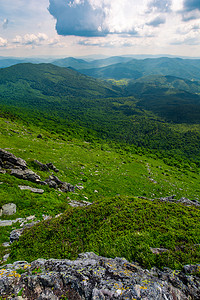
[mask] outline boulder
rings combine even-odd
[[[11,169],[11,173],[10,174],[20,179],[27,180],[33,182],[39,183],[40,181],[40,176],[35,173],[31,170],[30,169],[22,170],[15,169]]]
[[[56,259],[38,259],[29,264],[26,262],[17,262],[0,267],[0,295],[7,299],[11,297],[16,297],[21,290],[23,299],[40,299],[42,300],[53,299],[90,300],[130,300],[135,299],[140,300],[144,299],[159,300],[173,299],[186,300],[200,300],[200,278],[194,274],[186,274],[185,271],[173,270],[166,268],[162,271],[156,268],[149,270],[143,269],[136,264],[128,262],[125,258],[114,258],[114,259],[98,256],[93,253],[81,253],[76,260],[72,260],[64,259],[60,260]],[[19,273],[15,271],[20,269],[24,272]],[[188,265],[186,271],[191,269]]]
[[[0,149],[0,166],[6,169],[15,168],[19,168],[23,170],[25,170],[27,167],[26,162],[22,159],[17,157],[11,153],[2,149]]]
[[[12,215],[16,213],[16,205],[13,203],[9,203],[2,206],[2,215]]]

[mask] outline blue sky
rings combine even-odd
[[[83,0],[0,0],[0,56],[77,56],[82,56],[92,54],[116,55],[135,54],[168,54],[180,56],[187,56],[200,57],[200,0]]]

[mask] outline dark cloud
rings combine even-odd
[[[148,5],[148,7],[150,11],[154,9],[155,9],[160,12],[169,12],[171,10],[171,6],[172,2],[171,0],[152,0]]]
[[[89,0],[78,1],[74,1],[58,0],[50,0],[49,11],[57,21],[56,26],[57,33],[60,35],[72,35],[89,37],[96,36],[104,36],[109,32],[103,27],[103,23],[105,16],[103,10],[98,8],[94,9],[88,1]]]
[[[165,23],[166,21],[167,20],[163,17],[157,17],[151,21],[146,24],[150,26],[156,27],[160,26],[160,25]]]
[[[184,0],[184,9],[185,11],[189,11],[196,10],[196,9],[200,11],[200,0]]]

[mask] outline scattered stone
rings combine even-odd
[[[98,190],[94,190],[94,193],[98,193]]]
[[[8,248],[6,247],[10,247],[10,243],[8,242],[4,242],[2,245],[2,246]]]
[[[92,203],[82,200],[83,201],[70,200],[70,202],[68,204],[73,207],[82,207],[91,205]]]
[[[34,193],[43,194],[44,192],[44,190],[42,189],[33,188],[29,186],[24,186],[18,185],[18,187],[22,190],[29,190]]]
[[[19,238],[23,232],[25,230],[22,228],[20,229],[16,229],[12,231],[11,230],[10,237],[10,241],[11,245],[14,241],[18,241],[19,239]]]
[[[76,188],[79,190],[81,190],[85,188],[81,185],[76,185]]]
[[[114,259],[98,256],[93,253],[81,253],[75,261],[65,259],[61,260],[55,259],[38,259],[30,264],[24,261],[5,265],[0,268],[0,295],[7,299],[11,297],[16,297],[21,290],[23,299],[57,300],[66,297],[72,300],[112,300],[135,299],[140,300],[144,299],[161,300],[173,299],[186,300],[200,300],[200,278],[194,274],[193,270],[200,267],[197,265],[185,266],[183,272],[166,268],[162,271],[154,267],[150,271],[142,269],[139,265],[128,262],[125,258],[116,258]],[[20,269],[24,271],[21,275],[15,271]],[[36,274],[34,270],[41,270]]]
[[[32,215],[25,218],[27,219],[25,220],[30,221],[35,219],[35,215]]]
[[[187,206],[191,206],[192,205],[198,207],[200,206],[200,202],[196,200],[190,200],[187,198],[183,197],[180,199],[179,200],[175,199],[175,195],[171,196],[165,197],[160,198],[160,201],[167,202],[181,203]]]
[[[157,183],[154,179],[149,177],[149,180],[155,184],[157,184]]]
[[[157,254],[157,255],[161,254],[165,252],[168,252],[170,250],[163,248],[150,248],[150,249],[153,254]]]
[[[1,221],[0,219],[0,226],[11,226],[13,222],[11,221],[13,220],[5,220]]]
[[[35,222],[24,224],[22,224],[23,228],[13,230],[12,232],[11,230],[10,237],[10,241],[11,245],[14,241],[18,241],[20,236],[23,234],[24,230],[32,227],[41,221],[37,221]]]
[[[8,259],[10,254],[6,254],[3,256],[3,260],[2,261],[4,262],[8,260],[6,259]]]
[[[44,215],[43,213],[42,218],[43,216],[43,220],[48,220],[52,219],[52,217],[48,215]]]
[[[12,215],[16,213],[16,205],[13,203],[9,203],[2,206],[2,215]]]

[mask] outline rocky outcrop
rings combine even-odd
[[[44,164],[38,161],[39,160],[34,160],[34,163],[39,166],[42,171],[48,171],[53,170],[55,172],[59,172],[59,170],[51,163]]]
[[[49,178],[42,182],[40,176],[31,170],[27,168],[27,166],[26,161],[13,155],[13,154],[2,149],[0,149],[0,172],[5,174],[7,170],[10,175],[16,176],[15,177],[17,178],[30,181],[36,183],[43,185],[49,185],[49,187],[54,188],[59,188],[61,192],[74,192],[75,188],[74,186],[69,183],[63,182],[60,180],[54,175],[49,176]],[[42,171],[48,171],[52,170],[55,172],[59,172],[59,170],[51,163],[44,164],[40,162],[37,160],[33,161],[39,166]],[[39,192],[35,190],[37,189],[32,189],[32,192]]]
[[[74,192],[75,188],[74,186],[68,183],[64,182],[61,181],[57,176],[53,175],[50,175],[52,176],[48,176],[50,177],[44,181],[50,186],[48,187],[56,188],[54,189],[58,188],[61,190],[59,191],[66,192]]]
[[[14,155],[13,154],[2,149],[0,149],[0,167],[4,168],[5,169],[10,169],[14,168],[24,170],[27,168],[26,162],[23,159],[19,158],[18,158]]]
[[[78,259],[73,261],[69,260],[64,260],[48,259],[50,260],[39,259],[31,263],[24,262],[17,262],[3,266],[0,270],[0,295],[9,299],[20,294],[23,298],[28,300],[37,299],[62,299],[65,297],[70,300],[99,300],[120,299],[171,300],[175,299],[180,300],[195,300],[200,299],[200,278],[196,275],[199,271],[200,265],[189,266],[185,266],[182,272],[173,270],[166,268],[162,271],[154,268],[149,271],[143,269],[137,265],[133,264],[122,258],[117,258],[113,259],[98,256],[93,253],[84,253],[79,255]]]
[[[36,183],[40,183],[41,179],[39,175],[36,174],[36,173],[29,169],[24,170],[12,169],[11,168],[11,173],[9,173],[17,178],[30,181]]]

